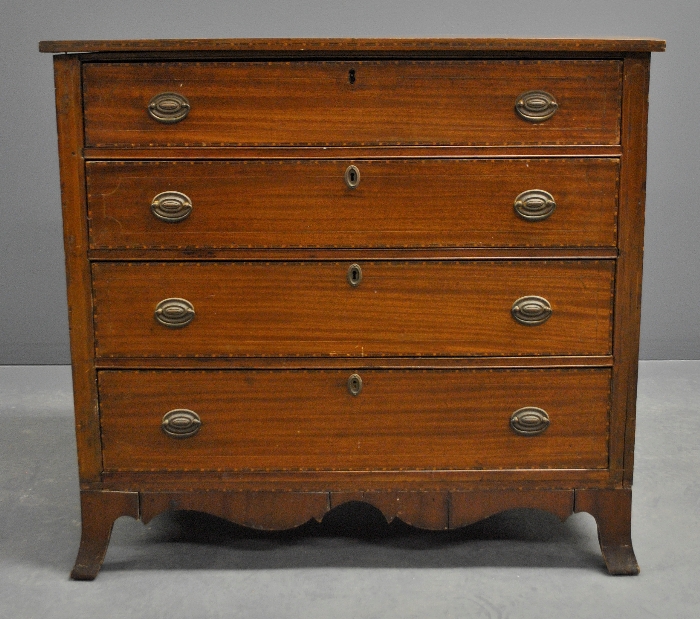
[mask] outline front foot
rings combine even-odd
[[[138,492],[81,491],[80,495],[81,499],[82,527],[81,540],[77,558],[70,576],[73,580],[94,580],[102,566],[115,520],[124,514],[138,519],[139,513]]]
[[[632,496],[631,489],[587,489],[575,491],[575,512],[588,512],[596,519],[598,530],[598,537],[602,554],[608,571],[612,575],[637,575],[640,570],[633,550],[631,538],[631,508]]]

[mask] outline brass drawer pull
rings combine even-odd
[[[201,427],[201,419],[195,412],[187,409],[174,409],[165,414],[162,420],[161,428],[165,434],[173,438],[181,439],[193,437],[198,433]]]
[[[533,90],[522,93],[516,100],[515,109],[518,115],[525,120],[536,123],[546,121],[554,115],[558,108],[558,104],[555,98],[549,93],[539,90]]]
[[[349,377],[347,382],[348,390],[353,396],[357,396],[361,392],[363,387],[363,383],[362,379],[359,375],[355,373]]]
[[[170,298],[160,301],[157,305],[154,314],[156,320],[161,324],[170,328],[181,328],[187,326],[193,319],[195,315],[195,311],[193,306],[189,301],[179,298]]]
[[[534,189],[520,193],[516,198],[514,204],[514,208],[517,214],[524,219],[530,221],[540,221],[546,219],[551,216],[556,207],[556,203],[552,195],[544,190]]]
[[[526,296],[520,298],[515,301],[512,307],[511,312],[514,319],[521,324],[528,326],[535,326],[540,325],[547,321],[552,315],[552,309],[550,304],[545,298],[537,296]]]
[[[511,415],[510,424],[513,431],[522,436],[535,436],[544,433],[549,426],[550,422],[547,412],[540,408],[534,407],[524,407],[516,411]]]
[[[160,220],[167,223],[177,223],[187,218],[191,213],[193,208],[192,203],[189,197],[181,192],[173,191],[168,191],[160,193],[154,197],[151,206],[151,210],[154,216]]]
[[[173,124],[181,121],[188,115],[191,106],[187,98],[180,94],[172,92],[163,92],[153,97],[150,101],[148,107],[148,114],[155,120],[161,123],[168,124]]]
[[[346,185],[351,189],[355,189],[359,185],[360,181],[360,171],[355,165],[351,165],[346,169],[344,177]]]
[[[355,287],[359,286],[362,281],[363,277],[362,270],[359,264],[353,264],[348,268],[347,275],[347,280],[351,287]]]

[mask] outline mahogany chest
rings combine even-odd
[[[54,55],[57,114],[83,530],[73,579],[93,579],[100,570],[114,520],[125,514],[146,522],[166,509],[202,510],[254,528],[293,528],[347,501],[365,501],[391,518],[429,529],[453,529],[516,506],[543,509],[561,517],[585,510],[595,516],[604,559],[611,574],[637,574],[630,530],[644,210],[647,104],[650,52],[664,50],[663,41],[470,39],[416,40],[244,40],[43,42],[39,48]]]

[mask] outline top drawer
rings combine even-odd
[[[539,145],[618,144],[620,135],[621,69],[620,61],[453,61],[253,62],[86,63],[83,70],[86,147],[172,146],[375,145]],[[525,93],[546,92],[556,103],[545,109],[554,114],[546,119],[526,120],[523,116],[537,116],[548,95],[527,97],[522,114],[515,109]],[[154,98],[163,93],[175,93],[179,98],[168,97],[152,115],[165,117],[166,123],[149,115],[149,105],[158,105]]]

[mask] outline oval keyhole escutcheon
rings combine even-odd
[[[349,377],[347,382],[348,390],[352,396],[357,396],[361,392],[363,387],[363,383],[362,379],[358,374],[354,373]]]
[[[354,84],[356,80],[356,73],[355,69],[350,69],[348,73],[348,79],[350,84]]]
[[[344,177],[346,185],[351,189],[355,189],[359,185],[360,181],[360,171],[355,165],[351,165],[346,169]]]
[[[358,287],[361,282],[363,277],[362,270],[359,264],[353,264],[348,268],[347,275],[347,280],[351,287]]]

